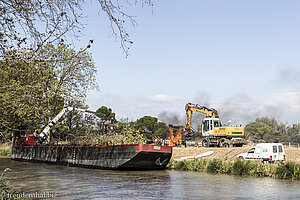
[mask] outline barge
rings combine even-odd
[[[172,155],[172,147],[168,146],[144,144],[122,144],[124,145],[101,146],[61,146],[39,145],[25,146],[27,145],[13,145],[11,158],[12,160],[36,162],[58,164],[62,165],[94,168],[107,169],[118,169],[141,170],[160,170],[166,167]]]
[[[39,135],[37,129],[33,135],[23,135],[20,133],[13,134],[12,147],[12,152],[11,159],[15,160],[37,162],[58,164],[63,165],[107,169],[127,169],[150,170],[164,169],[167,165],[172,155],[172,147],[168,146],[144,144],[128,144],[105,146],[88,146],[50,145],[49,138],[50,140],[49,133],[51,129],[59,120],[64,114],[70,111],[78,111],[96,114],[99,117],[99,113],[93,111],[70,107],[64,107],[45,127]],[[47,140],[49,144],[44,144]]]

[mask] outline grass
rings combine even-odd
[[[11,143],[9,142],[5,143],[1,143],[0,146],[0,156],[11,156]]]
[[[0,156],[11,156],[11,148],[0,148]]]
[[[300,163],[289,161],[284,163],[274,164],[264,163],[256,161],[247,161],[239,159],[233,162],[227,161],[223,161],[218,159],[204,160],[199,159],[190,160],[178,161],[171,160],[168,166],[170,169],[190,171],[194,171],[223,174],[229,174],[243,176],[266,177],[272,177],[280,179],[285,179],[300,180]]]

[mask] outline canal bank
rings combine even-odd
[[[249,145],[245,146],[241,147],[222,148],[190,147],[186,148],[182,147],[173,147],[173,153],[171,162],[169,164],[169,168],[171,169],[187,171],[196,171],[213,173],[224,174],[248,176],[261,177],[271,177],[281,179],[287,179],[300,180],[300,148],[294,147],[285,147],[286,161],[282,163],[277,163],[273,164],[251,161],[242,161],[236,159],[237,155],[246,152],[254,145]],[[213,151],[213,154],[209,156],[204,158],[204,160],[196,160],[174,161],[177,159],[184,157],[190,157]]]
[[[214,174],[218,174],[237,175],[242,176],[265,177],[272,177],[277,179],[281,179],[300,180],[300,163],[292,161],[289,161],[281,163],[263,163],[259,161],[249,161],[238,159],[234,161],[225,161],[218,159],[203,160],[201,159],[195,159],[191,160],[176,161],[172,160],[169,163],[168,168],[171,169],[185,171],[190,171],[205,172]]]

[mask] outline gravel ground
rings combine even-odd
[[[188,156],[194,156],[210,151],[214,151],[214,153],[210,156],[206,158],[210,159],[214,159],[212,158],[221,159],[234,160],[238,154],[246,152],[253,146],[256,146],[254,145],[246,145],[248,146],[238,147],[223,148],[215,147],[208,148],[202,147],[186,147],[188,148],[180,147],[173,147],[173,153],[172,158],[175,159]],[[300,148],[294,147],[285,147],[286,157],[287,160],[296,161],[300,162]]]

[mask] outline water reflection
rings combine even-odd
[[[300,185],[299,181],[288,181],[276,180],[269,178],[256,178],[242,177],[223,175],[216,175],[194,172],[168,171],[120,171],[104,170],[69,167],[26,162],[20,162],[2,158],[0,161],[0,170],[4,170],[7,166],[13,170],[4,175],[10,179],[10,183],[17,189],[21,191],[32,192],[46,192],[57,193],[60,199],[296,199],[300,198]]]

